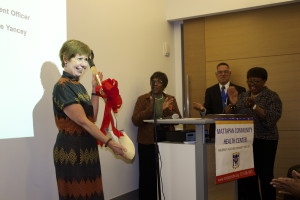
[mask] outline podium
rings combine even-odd
[[[166,200],[208,200],[208,187],[207,150],[207,146],[205,143],[205,124],[214,124],[214,119],[208,118],[184,118],[182,119],[157,119],[157,124],[184,124],[195,125],[196,139],[194,144],[175,143],[163,142],[159,142],[159,148],[162,160],[162,169],[161,173],[162,177],[162,190],[165,194]],[[154,120],[144,120],[144,122],[150,123],[154,123]]]

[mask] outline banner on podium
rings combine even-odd
[[[215,119],[216,128],[215,141],[216,167],[216,184],[218,184],[246,177],[255,175],[254,169],[253,154],[253,147],[252,147],[254,135],[254,127],[252,118],[248,118],[244,119]]]

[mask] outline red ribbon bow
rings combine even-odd
[[[117,130],[116,126],[116,122],[112,116],[114,112],[115,113],[117,113],[122,104],[122,99],[119,93],[118,84],[118,82],[114,79],[107,79],[101,82],[102,85],[100,85],[96,86],[96,94],[101,97],[106,98],[106,101],[104,114],[102,124],[100,129],[106,136],[110,123],[111,127],[114,134],[115,135],[119,138],[123,135],[121,131]],[[99,145],[103,145],[102,141],[97,141]],[[101,87],[104,93],[105,94],[101,94]]]

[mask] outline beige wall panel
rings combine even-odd
[[[185,79],[188,74],[189,79],[189,83],[190,111],[191,117],[199,117],[199,112],[195,111],[192,107],[192,102],[196,101],[197,103],[202,101],[201,97],[205,96],[203,92],[206,87],[205,72],[205,50],[204,23],[204,19],[196,19],[194,20],[188,20],[184,22],[184,27],[183,31],[184,39],[184,71]]]
[[[275,170],[275,177],[284,176],[286,176],[288,170],[291,166],[300,164],[300,156],[299,151],[300,153],[300,147],[299,143],[300,139],[300,132],[299,130],[297,131],[280,131],[280,137],[278,145],[277,153],[276,158],[274,170]]]
[[[208,17],[205,20],[206,52],[206,61],[227,60],[241,58],[247,58],[265,56],[270,56],[286,54],[300,53],[300,24],[300,3],[292,4],[248,11]]]
[[[225,61],[231,66],[232,72],[232,82],[244,86],[248,90],[246,83],[246,74],[249,69],[256,66],[264,67],[268,72],[269,77],[266,85],[272,90],[278,93],[282,101],[283,105],[283,113],[281,118],[278,124],[279,130],[300,130],[300,125],[299,121],[300,117],[300,107],[298,106],[300,97],[300,81],[299,77],[300,71],[300,54],[295,54],[293,55],[286,55],[270,57],[265,57]],[[219,62],[208,62],[206,72],[208,86],[216,83],[215,72],[215,67]]]

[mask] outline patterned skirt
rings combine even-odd
[[[103,192],[102,181],[99,156],[97,143],[95,139],[88,133],[84,133],[80,135],[76,134],[71,135],[61,132],[58,133],[56,142],[54,146],[53,152],[59,196],[59,200],[104,200],[104,196]]]

